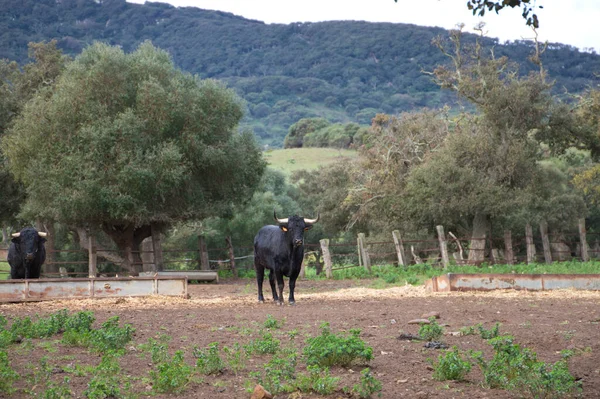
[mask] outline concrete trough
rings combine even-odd
[[[170,277],[154,276],[156,277],[114,278],[78,278],[11,280],[0,281],[0,302],[19,302],[67,299],[106,298],[119,297],[135,297],[157,295],[187,297],[187,279],[183,277]]]
[[[163,277],[177,277],[186,278],[188,281],[193,280],[199,281],[218,282],[218,274],[216,271],[202,270],[167,270],[169,271],[149,272],[142,272],[138,275],[143,276],[150,277],[155,275]]]
[[[542,290],[565,289],[596,290],[600,290],[600,274],[457,274],[449,273],[449,274],[438,276],[426,281],[425,285],[428,290],[435,292],[468,291],[487,291],[501,289],[532,290],[533,291]]]

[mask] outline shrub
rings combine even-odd
[[[433,378],[440,381],[451,380],[460,381],[464,380],[464,378],[470,371],[473,365],[468,361],[463,359],[457,347],[453,346],[451,350],[446,351],[445,355],[439,355],[437,363],[433,365],[434,371]]]
[[[12,368],[9,361],[6,351],[0,349],[0,393],[10,394],[14,392],[13,383],[19,379],[19,375]]]
[[[338,382],[341,378],[337,377],[331,377],[327,367],[321,368],[318,366],[314,365],[307,367],[308,374],[304,374],[299,377],[296,383],[296,388],[303,392],[314,392],[321,395],[327,395],[331,394],[336,390]]]
[[[275,319],[272,315],[268,314],[267,317],[266,321],[264,323],[264,327],[268,329],[277,329],[281,328],[283,323]]]
[[[121,387],[121,382],[120,378],[121,372],[121,368],[118,361],[118,356],[114,353],[108,353],[103,355],[100,363],[92,372],[93,378],[89,381],[87,389],[83,392],[85,396],[90,399],[118,398],[122,398]]]
[[[171,339],[171,337],[167,335],[163,334],[159,334],[157,339],[149,338],[147,344],[141,344],[140,347],[143,350],[150,352],[152,363],[157,364],[166,361],[168,358],[168,343]]]
[[[218,342],[214,342],[209,344],[208,348],[203,350],[196,347],[194,350],[193,354],[197,361],[196,365],[201,373],[207,375],[220,373],[225,370],[225,364],[221,358],[219,354]]]
[[[473,356],[481,369],[484,376],[484,385],[493,388],[500,388],[518,391],[535,398],[561,398],[579,389],[580,385],[569,372],[566,359],[562,359],[551,366],[538,360],[536,353],[526,348],[521,348],[517,343],[515,345],[513,336],[500,336],[489,340],[494,349],[494,355],[491,361],[485,361],[481,352],[474,352]]]
[[[429,341],[433,341],[438,339],[442,336],[444,331],[443,327],[436,322],[435,317],[429,317],[430,324],[422,323],[421,325],[418,334],[423,340]]]
[[[489,330],[485,329],[480,322],[477,326],[477,327],[480,334],[483,339],[487,340],[498,337],[499,333],[500,322],[499,324],[498,322]]]
[[[373,376],[369,368],[366,368],[361,371],[360,383],[354,385],[352,389],[352,393],[363,399],[370,398],[372,394],[382,391],[382,384],[378,379]],[[381,393],[378,395],[381,396]]]
[[[274,394],[293,391],[295,388],[293,383],[295,378],[297,359],[297,352],[293,348],[276,353],[271,360],[263,365],[263,373],[251,373],[251,376],[257,379],[258,383],[262,385],[267,390]]]
[[[97,330],[92,330],[91,335],[90,345],[101,353],[105,353],[109,351],[122,350],[125,346],[125,345],[131,341],[135,330],[130,324],[126,324],[122,327],[119,327],[119,316],[113,316],[103,323],[101,328]]]
[[[321,325],[321,335],[316,337],[307,339],[307,344],[304,349],[303,353],[305,357],[307,365],[317,365],[323,367],[330,367],[335,365],[344,366],[348,366],[357,359],[361,359],[367,362],[373,359],[373,351],[371,347],[366,346],[364,341],[359,336],[361,331],[358,329],[351,329],[349,335],[345,336],[331,333],[328,322]]]
[[[183,351],[180,350],[175,352],[173,358],[157,365],[155,370],[150,371],[150,375],[152,380],[152,389],[158,393],[179,393],[185,390],[192,377],[192,367],[191,367],[185,363]]]
[[[274,354],[279,350],[280,346],[280,340],[274,338],[272,334],[268,332],[263,332],[261,338],[252,341],[244,347],[248,355],[253,354]]]
[[[246,368],[246,361],[247,357],[245,351],[240,347],[239,343],[235,342],[232,348],[226,346],[222,348],[225,355],[229,369],[236,374],[242,370]]]

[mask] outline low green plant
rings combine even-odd
[[[433,378],[439,381],[453,380],[458,381],[462,381],[472,368],[472,363],[464,359],[456,346],[453,346],[452,349],[448,350],[445,354],[439,355],[437,363],[433,364],[434,371]]]
[[[357,396],[362,399],[366,399],[371,397],[374,393],[379,392],[379,396],[381,396],[382,384],[377,378],[373,376],[369,368],[366,368],[361,371],[361,375],[359,384],[355,384],[352,389],[351,392]]]
[[[303,352],[307,365],[317,365],[323,367],[329,367],[337,365],[345,367],[351,365],[354,361],[359,360],[367,362],[373,359],[373,352],[372,348],[366,345],[364,341],[360,338],[360,329],[350,329],[350,334],[345,336],[332,333],[328,323],[321,324],[321,335],[307,339],[307,344],[304,348]]]
[[[261,337],[251,341],[249,344],[244,346],[245,350],[248,355],[255,354],[274,354],[279,350],[280,346],[280,340],[274,338],[270,332],[262,332]]]
[[[437,323],[435,317],[429,317],[429,324],[425,323],[421,323],[420,328],[418,332],[419,337],[427,341],[433,341],[438,339],[442,336],[444,332],[444,328]]]
[[[266,319],[264,323],[264,327],[267,329],[279,329],[283,326],[283,322],[279,321],[276,319],[270,314],[268,314]]]
[[[316,365],[311,366],[307,366],[308,374],[301,374],[297,379],[296,384],[296,388],[302,392],[314,392],[321,395],[328,395],[333,393],[336,389],[340,378],[331,376],[328,367],[322,368]]]
[[[263,372],[257,372],[251,373],[251,377],[255,378],[265,389],[274,394],[285,392],[292,392],[295,388],[294,381],[296,377],[296,367],[298,354],[295,350],[290,348],[276,353],[271,360],[263,365]]]
[[[45,399],[67,399],[72,397],[73,393],[70,387],[70,378],[65,376],[62,382],[57,383],[50,381],[47,386],[41,397]]]
[[[141,344],[139,348],[143,351],[146,351],[150,353],[152,362],[156,364],[166,361],[168,358],[168,344],[171,339],[170,335],[162,334],[158,334],[157,339],[149,338],[147,344]]]
[[[492,328],[488,330],[484,328],[482,324],[480,322],[477,326],[478,330],[480,334],[483,339],[487,340],[498,337],[499,333],[499,331],[500,323],[497,322]]]
[[[196,365],[199,371],[203,374],[208,375],[220,373],[225,370],[226,366],[220,356],[217,342],[212,342],[214,343],[210,343],[206,349],[202,349],[195,347],[193,352],[193,356],[197,359]]]
[[[481,369],[484,377],[484,385],[491,388],[501,388],[515,391],[534,398],[561,398],[580,389],[580,385],[569,372],[566,359],[562,359],[552,365],[547,364],[537,359],[536,353],[515,343],[513,337],[507,335],[489,339],[490,343],[494,349],[494,357],[489,361],[485,360],[481,352],[474,352],[472,355]]]
[[[4,393],[9,395],[14,392],[13,383],[17,381],[20,377],[16,371],[12,369],[8,356],[7,352],[3,350],[0,350],[0,393]]]
[[[186,364],[184,358],[184,352],[180,350],[175,352],[172,358],[158,364],[156,366],[155,370],[150,370],[150,375],[152,382],[152,387],[155,392],[160,393],[172,393],[177,394],[184,391],[192,380],[193,375],[193,371],[192,367]]]
[[[90,346],[102,353],[124,349],[125,345],[132,340],[135,329],[130,324],[126,324],[122,327],[119,327],[119,316],[113,316],[103,323],[100,329],[92,330],[91,335]]]
[[[228,367],[233,373],[237,375],[238,373],[246,368],[247,357],[246,353],[237,341],[232,348],[226,347],[228,346],[223,347],[223,352],[225,356]]]
[[[121,389],[123,385],[126,389],[130,388],[128,383],[123,384],[121,377],[121,367],[119,363],[119,355],[114,352],[110,352],[103,355],[99,365],[91,370],[92,377],[88,384],[87,388],[84,392],[85,396],[90,399],[120,398],[124,397],[124,391]]]

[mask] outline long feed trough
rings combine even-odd
[[[426,288],[434,292],[469,291],[487,291],[501,289],[532,290],[536,291],[541,290],[568,289],[593,290],[600,290],[600,274],[454,274],[451,273],[435,277],[425,282]]]
[[[187,277],[169,277],[155,276],[152,277],[83,278],[36,279],[22,280],[8,280],[0,281],[0,302],[16,302],[39,301],[61,299],[131,297],[158,295],[182,297],[187,297]]]

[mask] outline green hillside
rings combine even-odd
[[[268,24],[235,16],[233,14],[190,7],[178,8],[162,3],[131,4],[123,0],[0,0],[0,58],[27,62],[27,43],[55,39],[66,54],[75,55],[96,39],[120,46],[128,53],[146,39],[170,53],[178,67],[204,78],[221,79],[246,100],[246,117],[242,126],[251,128],[263,144],[280,147],[290,125],[305,117],[324,117],[333,122],[354,122],[367,125],[377,112],[389,114],[420,109],[424,107],[436,108],[456,101],[452,93],[440,90],[423,71],[431,71],[446,59],[430,41],[437,36],[447,37],[448,32],[443,29],[404,24],[339,21],[315,23]],[[556,92],[580,92],[595,79],[594,74],[600,72],[600,55],[580,52],[572,46],[553,43],[545,53],[543,60],[551,79],[556,80]],[[520,71],[524,75],[535,68],[527,59],[532,50],[532,42],[520,41],[500,45],[496,39],[486,39],[484,45],[494,48],[495,57],[506,56],[522,65]],[[473,42],[474,35],[465,35],[465,42]]]

